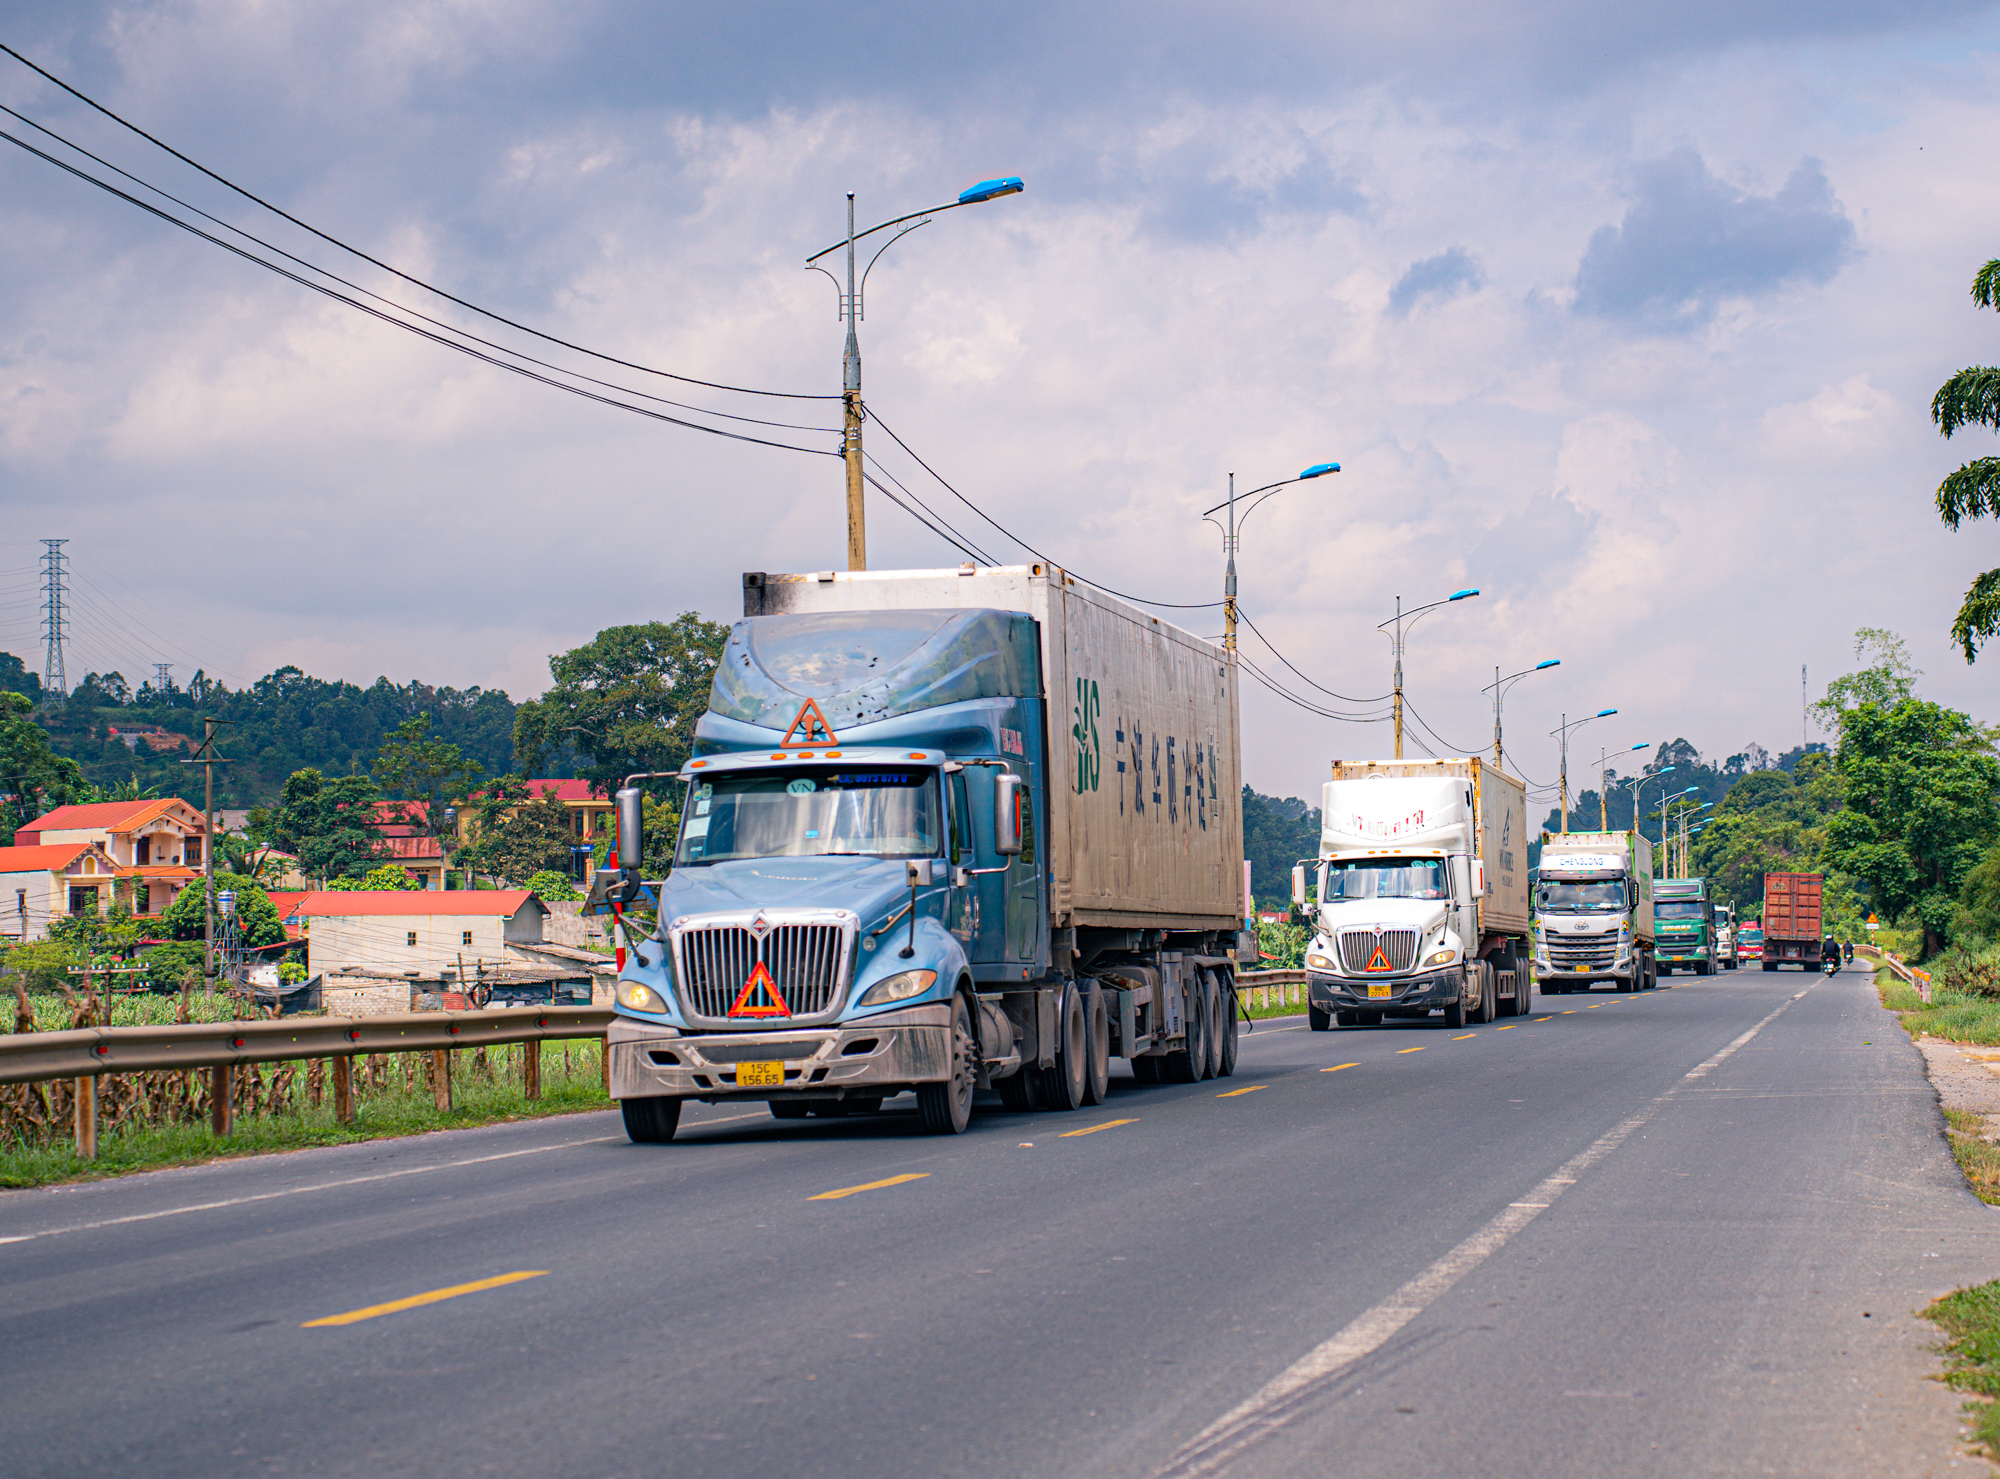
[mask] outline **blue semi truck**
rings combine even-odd
[[[744,576],[746,617],[733,626],[679,781],[683,813],[671,876],[654,885],[639,879],[642,778],[617,792],[621,875],[597,887],[629,908],[657,897],[657,923],[628,933],[608,1042],[610,1083],[634,1142],[670,1141],[686,1099],[765,1101],[779,1119],[865,1113],[910,1090],[927,1131],[962,1133],[978,1089],[993,1088],[1009,1108],[1071,1109],[1103,1100],[1114,1056],[1142,1082],[1191,1081],[1234,1072],[1237,1038],[1236,963],[1255,959],[1243,862],[1235,656],[1044,565],[949,570]]]

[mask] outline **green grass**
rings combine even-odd
[[[347,1126],[335,1123],[330,1082],[318,1107],[308,1104],[301,1072],[286,1103],[274,1114],[237,1115],[233,1134],[216,1138],[203,1118],[199,1123],[126,1124],[100,1135],[96,1160],[77,1158],[66,1122],[37,1144],[14,1139],[0,1145],[0,1187],[15,1188],[97,1179],[224,1158],[347,1143],[609,1108],[611,1103],[602,1090],[600,1044],[594,1039],[542,1044],[540,1099],[528,1101],[520,1083],[517,1046],[487,1049],[488,1073],[474,1072],[472,1052],[458,1051],[452,1068],[453,1110],[440,1113],[419,1072],[412,1087],[402,1054],[389,1057],[386,1086],[370,1089],[364,1079],[365,1058],[356,1059],[355,1117]]]
[[[1922,1313],[1942,1328],[1947,1338],[1942,1349],[1948,1364],[1944,1379],[1948,1385],[1983,1399],[1967,1404],[1974,1439],[1988,1457],[2000,1458],[2000,1405],[1990,1399],[2000,1396],[2000,1280],[1953,1292],[1935,1302]]]
[[[1960,995],[1934,987],[1932,1004],[1923,1004],[1915,988],[1897,978],[1886,966],[1877,972],[1876,983],[1883,1007],[1897,1013],[1903,1026],[1914,1036],[1926,1034],[1954,1042],[1975,1045],[2000,1045],[2000,998]]]

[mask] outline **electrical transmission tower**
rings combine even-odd
[[[43,539],[46,551],[43,560],[45,611],[43,620],[46,650],[42,684],[45,695],[67,698],[67,689],[63,647],[67,623],[64,611],[64,598],[68,592],[65,579],[67,559],[62,550],[68,539]]]
[[[153,686],[156,694],[163,697],[172,691],[171,669],[174,664],[165,662],[155,662],[156,675]]]

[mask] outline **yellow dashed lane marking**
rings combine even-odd
[[[1062,1133],[1058,1138],[1070,1138],[1091,1134],[1119,1126],[1135,1123],[1134,1119],[1116,1119],[1080,1129]]]
[[[1325,1068],[1319,1071],[1328,1073],[1340,1071],[1344,1069],[1351,1068],[1360,1065],[1358,1063],[1350,1062]]]
[[[302,1328],[343,1326],[543,1276],[550,1272],[545,1270],[518,1271],[444,1288],[303,1323]]]
[[[1216,1097],[1221,1098],[1236,1097],[1259,1091],[1268,1086],[1262,1085],[1254,1085],[1218,1094]]]
[[[1586,1009],[1597,1009],[1607,1003],[1595,1003],[1588,1006]]]
[[[1540,1018],[1532,1019],[1537,1023],[1547,1022],[1553,1018],[1546,1016]]]
[[[1506,1024],[1499,1027],[1497,1030],[1513,1030],[1514,1027],[1521,1024]]]
[[[1567,1009],[1558,1014],[1565,1015],[1574,1014],[1579,1009]]]
[[[1422,1044],[1400,1050],[1397,1050],[1399,1054],[1412,1053],[1418,1051],[1422,1051],[1426,1045]]]
[[[1476,1036],[1476,1034],[1468,1033],[1450,1039],[1456,1041],[1468,1040]]]
[[[931,1173],[906,1173],[884,1179],[814,1195],[808,1200],[824,1200],[841,1199],[858,1193],[887,1188],[923,1179]]]

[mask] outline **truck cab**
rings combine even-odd
[[[1650,844],[1640,833],[1614,833],[1545,833],[1533,903],[1535,967],[1540,987],[1550,994],[1566,994],[1608,980],[1622,993],[1650,989],[1656,982],[1653,885]]]
[[[1719,960],[1715,908],[1705,878],[1659,879],[1654,884],[1654,912],[1658,939],[1657,950],[1660,969],[1668,974],[1685,967],[1700,977],[1714,974]]]

